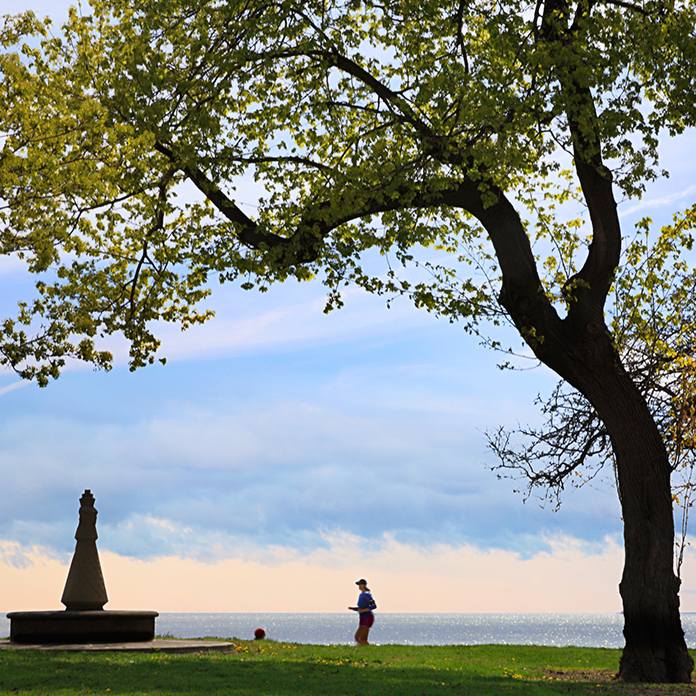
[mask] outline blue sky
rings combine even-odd
[[[208,304],[218,315],[208,325],[185,332],[166,326],[161,335],[168,362],[130,373],[124,365],[122,343],[112,341],[118,364],[109,374],[74,366],[46,389],[21,383],[10,373],[0,373],[0,474],[4,486],[0,513],[0,565],[13,569],[15,581],[53,561],[66,564],[73,548],[79,494],[88,487],[96,494],[101,550],[120,557],[156,564],[157,559],[184,559],[205,572],[214,564],[236,559],[270,568],[307,558],[338,569],[347,538],[364,555],[376,576],[398,566],[395,553],[430,559],[435,568],[459,548],[479,559],[501,553],[516,563],[543,561],[577,552],[567,569],[569,579],[575,572],[572,563],[617,552],[621,537],[620,510],[610,480],[568,494],[559,513],[527,501],[486,467],[496,463],[485,447],[484,430],[538,420],[533,400],[538,391],[546,394],[556,379],[543,368],[515,373],[496,369],[497,358],[459,327],[397,302],[388,310],[384,301],[355,290],[346,294],[346,308],[324,316],[322,286],[287,284],[261,295],[231,286],[217,287]],[[621,204],[626,226],[647,213],[661,223],[694,200],[696,136],[689,134],[679,145],[665,143],[664,157],[674,176],[651,187],[643,201]],[[32,287],[20,266],[0,264],[0,305],[5,316]],[[615,606],[616,564],[609,575],[614,599],[592,605],[593,588],[588,588],[587,610]],[[25,6],[59,15],[59,3],[23,2]],[[12,605],[20,595],[6,594],[0,609],[31,608]],[[542,605],[521,598],[515,608],[528,611]],[[1,12],[18,11],[22,6],[0,0]]]

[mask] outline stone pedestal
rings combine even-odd
[[[154,611],[109,611],[99,610],[69,611],[56,611],[13,612],[6,615],[11,621],[10,638],[12,642],[27,644],[78,644],[101,643],[138,642],[153,641],[155,634],[155,619],[159,613]]]
[[[153,641],[155,633],[155,619],[159,614],[154,611],[106,611],[102,608],[108,601],[96,544],[97,535],[96,528],[97,511],[94,507],[95,500],[90,490],[86,490],[80,500],[79,523],[75,536],[76,545],[61,602],[66,606],[66,611],[13,612],[6,615],[10,620],[10,642],[25,644],[73,644],[142,642]]]

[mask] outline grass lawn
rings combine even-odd
[[[300,695],[319,696],[445,696],[451,694],[474,696],[494,694],[516,695],[593,694],[696,694],[696,685],[665,686],[625,685],[611,680],[617,669],[620,651],[606,649],[521,646],[318,646],[272,642],[234,641],[235,649],[228,653],[202,653],[183,655],[156,653],[77,653],[53,651],[21,651],[7,650],[0,652],[0,695],[84,696],[88,694],[119,695],[146,695],[232,694],[242,696]]]

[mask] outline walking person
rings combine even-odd
[[[357,606],[348,608],[359,613],[359,626],[355,634],[355,642],[359,645],[369,645],[368,637],[369,631],[374,623],[374,615],[372,610],[376,608],[376,604],[367,585],[366,579],[360,579],[355,584],[360,588],[360,594],[358,599]]]

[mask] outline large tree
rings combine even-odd
[[[57,37],[29,15],[5,22],[0,93],[2,252],[27,258],[31,270],[42,274],[38,298],[3,326],[2,359],[23,374],[44,380],[57,373],[66,354],[108,365],[109,355],[98,350],[98,336],[120,331],[130,340],[132,367],[151,362],[157,349],[156,320],[178,321],[185,327],[208,317],[194,310],[213,276],[262,289],[270,282],[321,276],[329,288],[329,308],[340,305],[340,288],[353,282],[373,292],[400,293],[471,328],[484,318],[509,319],[537,358],[581,394],[599,418],[611,443],[624,521],[625,567],[621,583],[626,641],[619,672],[626,681],[689,682],[692,667],[679,617],[678,583],[672,562],[673,524],[668,453],[645,397],[625,367],[605,314],[605,303],[621,259],[622,235],[614,196],[638,196],[656,175],[658,137],[675,136],[695,123],[696,13],[692,0],[540,0],[527,6],[508,0],[342,0],[113,0],[95,2],[91,16],[73,15]],[[253,175],[266,192],[254,216],[246,214],[234,198],[235,181]],[[414,279],[393,266],[375,273],[371,249],[408,267],[417,253],[429,275]],[[589,219],[573,223],[576,188]]]

